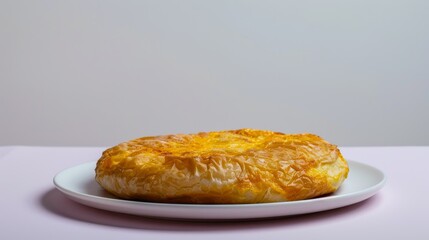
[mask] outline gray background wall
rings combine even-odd
[[[306,1],[140,1],[0,1],[0,145],[70,145],[109,146],[139,136],[251,127],[286,132],[313,132],[341,146],[367,145],[429,145],[429,7],[429,1],[346,1],[342,0]]]

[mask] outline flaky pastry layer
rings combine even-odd
[[[336,191],[346,178],[349,170],[347,163],[336,146],[313,134],[286,134],[270,131],[250,129],[235,130],[145,137],[122,143],[104,151],[96,166],[96,180],[104,189],[120,198],[147,201],[177,203],[208,203],[219,204],[242,203],[257,203],[302,200],[319,196]]]

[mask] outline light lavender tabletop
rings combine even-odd
[[[0,200],[0,239],[128,239],[200,239],[347,239],[429,239],[429,230],[425,220],[429,212],[429,192],[426,185],[429,166],[429,147],[342,147],[341,151],[347,159],[368,164],[382,170],[388,179],[384,188],[374,196],[367,200],[347,207],[323,212],[274,219],[240,222],[189,222],[154,219],[105,211],[81,205],[70,200],[55,188],[52,181],[56,173],[73,166],[83,163],[97,160],[104,148],[82,147],[47,147],[5,146],[0,148],[0,162],[3,171],[0,176],[2,193]]]

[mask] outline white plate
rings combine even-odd
[[[179,219],[220,220],[229,220],[250,219],[276,217],[310,213],[328,210],[342,207],[357,203],[369,198],[382,188],[385,183],[385,176],[381,171],[373,167],[360,163],[352,161],[348,161],[350,170],[349,175],[338,191],[327,196],[312,199],[296,201],[271,203],[247,204],[175,204],[132,201],[119,199],[106,192],[98,185],[94,179],[95,175],[95,166],[96,162],[85,163],[65,170],[57,174],[54,178],[54,183],[57,189],[58,189],[71,199],[82,204],[96,208],[117,212],[150,217]]]

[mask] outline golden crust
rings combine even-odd
[[[182,203],[256,203],[301,200],[334,192],[346,178],[349,170],[347,163],[336,146],[313,134],[289,134],[253,129],[238,130],[145,137],[120,144],[104,151],[96,166],[96,180],[104,189],[120,198],[159,202]]]

